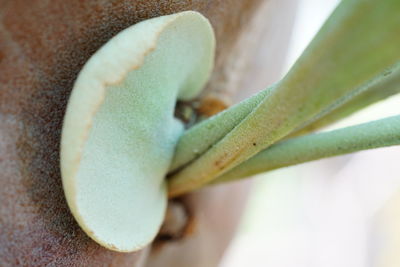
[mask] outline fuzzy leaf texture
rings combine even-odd
[[[336,156],[363,150],[396,145],[400,145],[400,115],[391,117],[341,129],[293,138],[276,144],[265,150],[248,160],[227,172],[213,181],[213,184],[218,183],[232,181],[280,168],[323,158]]]
[[[395,0],[376,1],[356,0],[346,0],[341,2],[310,44],[285,77],[276,86],[274,90],[264,98],[258,106],[218,142],[199,157],[182,169],[172,174],[169,181],[169,197],[177,196],[200,187],[253,156],[264,149],[288,135],[308,125],[321,118],[342,104],[360,94],[360,89],[400,60],[400,35],[398,31],[400,23],[400,2]]]
[[[138,250],[151,242],[155,237],[164,218],[167,201],[165,176],[171,161],[176,143],[184,128],[181,122],[174,118],[174,110],[177,99],[187,100],[196,96],[208,80],[213,65],[215,41],[212,28],[207,19],[196,12],[189,11],[144,21],[126,29],[113,38],[91,57],[79,74],[69,100],[62,130],[61,151],[61,166],[63,185],[69,207],[76,220],[85,232],[98,243],[110,249],[125,252]]]

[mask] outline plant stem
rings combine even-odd
[[[211,183],[218,183],[232,181],[244,178],[253,175],[288,166],[294,165],[319,159],[355,152],[357,151],[400,144],[400,115],[383,119],[331,131],[293,138],[276,144],[265,150],[219,177]]]
[[[170,167],[170,172],[172,172],[183,166],[203,153],[220,140],[245,118],[249,113],[253,111],[256,106],[275,88],[272,86],[255,95],[208,119],[203,121],[189,129],[182,135],[176,147],[174,158]]]
[[[325,114],[325,110],[354,92],[358,88],[367,81],[378,75],[381,71],[397,62],[400,58],[400,36],[397,31],[400,24],[400,2],[396,0],[376,1],[344,0],[337,8],[299,59],[291,70],[270,94],[254,110],[220,141],[201,156],[186,167],[170,177],[170,197],[177,196],[195,189],[203,185],[249,158],[287,135],[297,128],[321,114]]]
[[[173,161],[170,167],[170,172],[174,172],[194,159],[201,155],[226,135],[250,113],[275,88],[274,85],[214,116],[197,124],[185,132],[180,139],[176,148]],[[346,100],[337,103],[338,107],[330,112],[301,129],[292,133],[290,137],[298,136],[312,132],[352,114],[374,103],[387,98],[400,92],[400,63],[396,63],[393,67],[385,71],[371,82],[368,82],[357,90],[358,94],[354,94],[353,97],[349,96]]]
[[[306,134],[322,128],[330,124],[348,116],[355,112],[381,100],[385,99],[400,92],[400,62],[398,62],[386,70],[370,82],[356,90],[356,94],[354,96],[344,100],[338,107],[334,108],[324,116],[322,116],[306,126],[301,128],[299,131],[295,131],[290,137]]]

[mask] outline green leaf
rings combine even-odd
[[[262,103],[221,140],[204,154],[186,167],[171,176],[169,182],[169,195],[173,197],[195,189],[217,177],[271,145],[307,123],[321,116],[348,97],[353,96],[357,89],[400,60],[400,35],[398,31],[400,23],[400,2],[396,0],[377,1],[355,0],[345,0],[340,4],[290,71],[271,93]]]
[[[184,132],[177,145],[173,161],[170,167],[170,171],[173,172],[182,167],[201,155],[226,135],[261,103],[262,101],[276,86],[274,85],[208,119],[201,122]],[[387,98],[400,92],[400,63],[396,63],[395,65],[387,69],[372,80],[361,86],[351,95],[346,95],[345,99],[337,101],[332,109],[326,109],[326,114],[320,114],[320,118],[313,118],[314,122],[308,123],[308,125],[300,127],[300,130],[295,131],[289,136],[297,136],[314,131],[339,120],[372,104]]]
[[[171,172],[175,171],[199,156],[220,140],[245,118],[249,113],[253,111],[256,106],[273,90],[274,86],[273,86],[245,100],[221,112],[214,116],[195,125],[186,131],[184,133],[179,140],[170,169]]]
[[[141,22],[123,31],[113,38],[91,57],[78,76],[69,100],[63,126],[61,145],[61,167],[63,184],[68,204],[74,217],[85,232],[98,243],[110,249],[125,252],[137,250],[150,243],[156,235],[163,220],[167,201],[165,177],[172,158],[176,143],[183,131],[183,124],[173,116],[177,98],[187,100],[197,95],[209,78],[213,63],[215,42],[212,28],[207,19],[198,13],[189,11]]]
[[[336,130],[294,138],[275,144],[217,178],[213,183],[218,183],[232,181],[276,169],[315,160],[354,152],[369,149],[396,145],[400,145],[400,115],[371,122]]]
[[[348,116],[355,112],[360,110],[372,104],[385,99],[400,92],[400,63],[396,63],[394,66],[385,70],[370,82],[363,86],[352,96],[347,97],[342,103],[338,103],[338,107],[334,108],[324,116],[321,117],[303,128],[299,131],[295,131],[293,135],[299,135],[311,132],[321,128]]]

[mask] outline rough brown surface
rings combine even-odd
[[[0,266],[143,266],[147,254],[146,250],[136,253],[119,253],[106,250],[95,243],[80,230],[69,212],[62,190],[59,166],[59,146],[62,120],[68,97],[77,74],[89,57],[103,44],[121,30],[143,19],[190,9],[200,11],[211,20],[217,34],[217,67],[205,95],[226,90],[224,83],[230,79],[225,62],[234,49],[253,13],[263,0],[180,0],[174,1],[158,0],[96,0],[90,1],[66,0],[0,0],[0,204]],[[237,220],[237,215],[235,221],[227,224],[227,229],[233,229]],[[190,204],[200,209],[201,205]],[[207,214],[207,206],[202,213]],[[227,246],[225,241],[220,247]]]

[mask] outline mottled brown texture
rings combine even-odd
[[[230,75],[227,59],[235,48],[250,18],[262,0],[179,0],[173,1],[157,0],[94,0],[90,1],[68,0],[0,0],[0,204],[0,266],[143,266],[147,254],[146,250],[135,253],[118,253],[104,249],[88,238],[78,226],[69,212],[62,190],[59,166],[59,146],[62,121],[68,97],[77,74],[90,56],[103,44],[121,30],[143,19],[190,9],[200,11],[211,20],[217,34],[217,66],[210,84],[204,95],[219,94],[226,90]],[[238,218],[238,214],[232,222],[227,222],[230,236]],[[190,204],[197,209],[202,209],[201,200],[198,205]],[[224,247],[228,238],[224,236],[224,242],[217,247]],[[198,212],[207,214],[207,207]],[[216,258],[216,262],[221,253],[219,248]],[[161,264],[156,266],[170,266]]]

